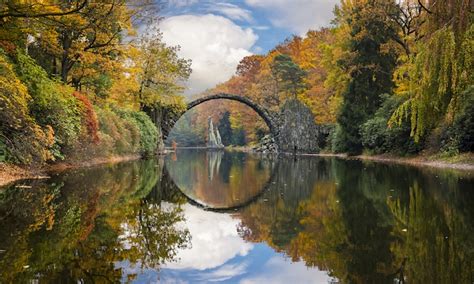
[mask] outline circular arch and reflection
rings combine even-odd
[[[179,150],[174,155],[168,155],[165,159],[165,173],[187,200],[191,204],[208,211],[221,212],[231,212],[247,206],[260,198],[269,188],[274,178],[277,160],[269,159],[261,159],[256,156],[246,153],[241,153],[222,151],[211,151]]]

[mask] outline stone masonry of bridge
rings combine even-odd
[[[297,100],[290,100],[285,103],[279,113],[271,112],[246,97],[231,94],[219,93],[200,98],[188,103],[186,110],[179,114],[165,116],[161,122],[161,128],[163,135],[163,140],[166,140],[172,128],[182,115],[196,106],[209,101],[223,99],[237,101],[242,103],[253,109],[264,121],[268,127],[271,135],[276,143],[279,152],[295,152],[314,153],[319,151],[318,144],[318,140],[320,129],[314,122],[314,117],[311,111],[304,104]]]

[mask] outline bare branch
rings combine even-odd
[[[10,6],[9,7],[6,11],[0,14],[0,19],[8,17],[21,18],[33,18],[52,17],[63,16],[76,13],[80,11],[87,5],[88,1],[89,0],[84,0],[80,5],[73,9],[65,12],[56,12],[32,14],[27,12],[22,12]]]

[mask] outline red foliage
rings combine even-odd
[[[84,108],[83,111],[83,119],[84,119],[88,134],[91,138],[91,139],[94,143],[98,143],[99,142],[99,138],[98,133],[99,127],[96,114],[95,112],[92,104],[88,97],[81,93],[77,91],[73,93],[73,96],[77,98],[78,100],[82,102]]]
[[[254,79],[256,74],[259,72],[261,63],[264,59],[264,57],[260,55],[253,55],[245,57],[238,64],[236,73],[238,76],[247,77],[250,79]]]
[[[14,53],[16,49],[16,45],[8,41],[4,40],[0,40],[0,48],[2,49],[7,53],[11,55],[14,54]]]

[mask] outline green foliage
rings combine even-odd
[[[53,139],[51,130],[47,128],[44,130],[36,124],[34,118],[30,116],[29,112],[28,105],[31,100],[26,88],[14,73],[12,65],[0,49],[0,140],[6,147],[6,152],[3,159],[16,163],[28,164],[37,163],[43,163],[51,158],[51,154],[49,151]]]
[[[153,30],[146,30],[140,41],[140,45],[142,52],[138,62],[144,67],[138,75],[138,80],[140,85],[138,93],[139,100],[141,105],[152,107],[163,102],[163,98],[172,98],[184,89],[183,82],[191,75],[191,61],[184,59],[178,57],[179,46],[175,47],[166,46],[162,39],[161,31]]]
[[[171,143],[172,141],[176,142],[178,146],[187,147],[192,147],[205,145],[205,125],[198,125],[192,123],[192,116],[195,112],[193,109],[185,114],[178,120],[168,136],[167,143]]]
[[[307,75],[307,72],[294,62],[289,55],[283,54],[278,54],[274,59],[271,69],[273,75],[276,79],[278,83],[280,92],[284,92],[285,94],[295,96],[307,88],[307,85],[304,80]]]
[[[446,129],[441,139],[442,149],[445,152],[456,154],[460,152],[465,152],[474,151],[474,86],[470,86],[463,94],[468,98],[463,105],[464,106],[460,113],[456,118],[453,124]]]
[[[360,133],[360,124],[364,122],[366,118],[363,109],[357,102],[359,100],[351,99],[349,94],[347,94],[348,98],[343,103],[340,114],[338,117],[338,126],[336,129],[335,136],[336,144],[335,146],[336,152],[346,152],[350,154],[358,154],[362,151],[362,147]]]
[[[156,127],[166,113],[181,114],[186,105],[178,95],[184,88],[184,82],[191,73],[191,62],[178,56],[179,47],[169,47],[164,43],[160,32],[156,29],[137,35],[133,26],[152,20],[149,16],[156,14],[151,0],[139,0],[129,6],[125,0],[114,3],[82,1],[78,4],[46,0],[38,2],[9,1],[2,11],[0,30],[0,65],[1,69],[0,90],[0,159],[22,164],[41,163],[49,160],[66,159],[70,161],[98,158],[110,155],[133,154],[151,155],[161,143],[160,133]],[[151,120],[142,112],[135,112],[141,107],[148,107],[154,111],[150,112]],[[107,108],[112,104],[135,111],[113,110]],[[98,118],[102,124],[99,132]]]
[[[140,153],[145,156],[150,156],[156,153],[157,148],[158,144],[158,131],[155,125],[145,113],[140,111],[132,111],[134,112],[129,112],[123,117],[128,117],[129,120],[134,122],[136,126],[138,126],[139,131],[140,135]]]
[[[99,139],[102,152],[110,155],[115,154],[133,154],[138,152],[140,147],[140,134],[138,126],[133,119],[124,119],[112,110],[106,109],[101,109],[97,108],[96,111],[98,115],[99,125]]]
[[[414,153],[420,150],[422,144],[417,144],[410,136],[410,128],[407,123],[390,127],[388,127],[388,121],[392,112],[401,104],[402,99],[399,97],[386,94],[382,96],[383,102],[381,106],[375,114],[376,115],[361,126],[361,138],[363,146],[370,151],[377,154],[389,152],[404,155],[402,154]]]
[[[28,91],[32,98],[29,105],[31,113],[38,123],[42,126],[50,125],[54,131],[56,143],[61,147],[70,146],[77,140],[81,130],[81,113],[78,102],[72,94],[73,92],[72,88],[67,87],[56,81],[49,78],[45,70],[41,67],[30,57],[21,52],[17,52],[17,60],[16,71],[22,81],[27,87]]]
[[[144,113],[145,112],[115,109],[114,110],[102,111],[102,117],[100,120],[100,128],[103,133],[112,137],[115,144],[114,148],[119,153],[139,153],[145,156],[150,156],[156,152],[158,141],[158,132],[155,126],[148,116]]]
[[[112,86],[112,81],[111,77],[107,74],[101,74],[91,80],[91,84],[93,87],[93,91],[95,94],[97,96],[104,99],[108,97],[110,89]]]
[[[411,134],[417,142],[426,132],[434,127],[441,117],[445,113],[452,96],[451,87],[452,64],[454,60],[454,34],[447,28],[436,32],[425,48],[420,48],[420,52],[414,57],[410,59],[413,62],[409,62],[402,71],[408,73],[407,91],[403,95],[408,96],[408,98],[394,113],[391,120],[391,124],[396,123],[401,124],[404,119],[409,117],[412,131]]]
[[[222,142],[225,146],[233,144],[232,143],[232,138],[233,134],[230,119],[230,112],[226,111],[223,115],[217,126],[219,130],[222,141]]]
[[[0,162],[5,162],[7,158],[7,148],[4,141],[3,140],[1,136],[0,137]]]
[[[240,146],[245,146],[247,143],[245,131],[243,128],[236,128],[238,129],[233,129],[232,142],[233,145]]]
[[[360,133],[360,127],[366,120],[372,116],[381,104],[380,95],[384,93],[390,93],[392,86],[392,75],[396,59],[394,51],[385,47],[396,35],[387,22],[379,14],[375,13],[380,7],[376,1],[362,4],[354,4],[347,21],[351,28],[349,43],[351,55],[344,63],[346,70],[350,70],[350,78],[347,89],[343,94],[343,103],[337,120],[341,128],[338,140],[340,144],[340,150],[353,154],[359,154],[362,150],[362,143]]]
[[[474,84],[473,76],[474,68],[473,61],[474,25],[472,25],[465,35],[460,52],[456,48],[455,34],[450,27],[445,27],[435,32],[425,44],[419,47],[420,52],[415,56],[409,59],[405,65],[400,67],[398,73],[402,73],[399,85],[401,92],[407,99],[394,113],[390,120],[391,125],[395,123],[401,124],[405,120],[409,120],[411,124],[411,134],[417,142],[424,135],[437,126],[444,119],[450,120],[450,117],[455,116],[463,106],[463,94],[468,86]]]
[[[345,136],[343,131],[339,124],[336,124],[336,125],[331,132],[329,138],[331,146],[331,150],[336,153],[342,153],[346,151],[345,145]]]
[[[96,108],[99,121],[99,143],[98,147],[101,154],[112,155],[120,155],[139,154],[145,156],[150,156],[155,153],[158,145],[158,132],[155,126],[148,116],[144,112],[118,109],[104,109]]]

